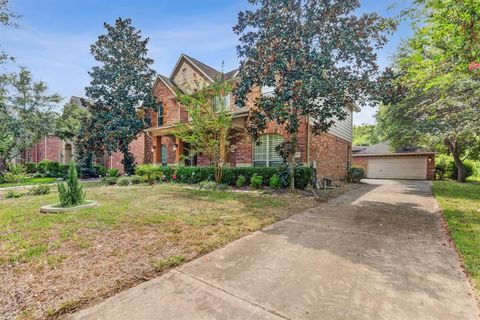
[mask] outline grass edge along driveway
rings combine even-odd
[[[464,262],[464,266],[474,286],[478,299],[480,296],[480,184],[475,182],[467,183],[460,183],[452,181],[433,181],[433,192],[443,211],[444,217],[447,223],[450,234],[460,255]]]

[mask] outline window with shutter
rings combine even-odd
[[[277,146],[284,141],[283,137],[281,135],[273,134],[267,134],[260,136],[257,142],[253,144],[253,167],[272,167],[281,165],[283,161],[276,151]]]

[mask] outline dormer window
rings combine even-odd
[[[159,102],[158,104],[157,115],[157,125],[158,127],[163,126],[164,122],[164,113],[163,102]]]

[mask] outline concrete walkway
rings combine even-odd
[[[149,281],[115,296],[98,305],[73,315],[74,319],[315,319],[479,319],[479,310],[457,255],[442,228],[442,221],[437,204],[432,196],[430,182],[396,181],[377,181],[369,181],[360,188],[308,212],[299,214],[232,243],[226,247],[193,261],[156,279]]]

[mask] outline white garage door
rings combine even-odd
[[[427,169],[427,157],[414,157],[403,156],[399,157],[386,158],[370,159],[368,161],[367,178],[390,179],[426,179]]]

